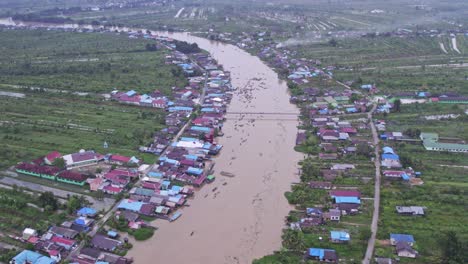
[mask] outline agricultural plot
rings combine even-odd
[[[105,153],[109,152],[132,156],[138,154],[137,147],[148,143],[153,133],[163,127],[165,112],[150,108],[143,109],[107,101],[98,93],[107,93],[115,87],[124,90],[137,89],[142,92],[150,92],[156,89],[168,93],[172,86],[185,85],[186,79],[171,66],[164,65],[164,51],[148,52],[145,48],[149,41],[131,40],[123,36],[69,33],[65,32],[31,31],[0,31],[1,52],[0,59],[1,84],[0,109],[1,167],[10,166],[21,160],[30,160],[56,149],[62,153],[72,153],[82,149],[91,149]],[[149,164],[156,158],[151,155],[141,155]],[[102,149],[105,141],[109,144],[109,149]],[[80,96],[69,92],[87,92]],[[32,90],[22,86],[39,87]],[[11,96],[12,92],[23,96]],[[102,70],[107,67],[111,70]]]
[[[171,86],[182,86],[187,82],[182,74],[177,72],[175,66],[164,65],[165,50],[148,51],[145,45],[155,43],[150,41],[130,39],[124,36],[109,34],[102,34],[58,32],[53,32],[42,30],[28,31],[14,30],[16,31],[2,30],[0,34],[0,84],[15,85],[80,92],[109,92],[112,88],[123,89],[137,89],[142,92],[149,92],[159,89],[167,94]]]
[[[401,263],[434,263],[439,262],[441,258],[447,258],[443,245],[447,244],[446,237],[447,232],[454,231],[459,241],[468,241],[468,230],[465,223],[468,219],[465,210],[467,206],[468,181],[466,177],[468,165],[468,154],[432,151],[426,151],[420,142],[408,143],[387,141],[385,145],[393,146],[407,166],[411,166],[414,170],[423,172],[421,178],[424,184],[420,186],[412,186],[398,182],[383,181],[381,195],[381,212],[377,237],[378,241],[374,254],[378,256],[395,257],[394,247],[388,246],[389,233],[397,233],[412,234],[416,241],[414,248],[420,253],[416,259],[401,258]],[[464,112],[464,107],[460,105],[415,104],[403,106],[401,112],[391,114],[386,118],[387,124],[387,131],[399,131],[404,132],[408,130],[439,133],[441,137],[464,140],[468,140],[466,116]],[[424,208],[425,216],[409,216],[399,215],[396,211],[396,206],[420,206]],[[428,120],[424,117],[435,115],[441,115],[450,113],[461,114],[456,119]]]

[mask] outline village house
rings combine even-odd
[[[413,236],[412,235],[404,234],[390,234],[390,239],[391,245],[395,245],[399,242],[403,242],[407,243],[411,246],[413,245],[415,241]]]
[[[49,257],[41,255],[42,254],[33,251],[27,250],[23,250],[10,261],[10,264],[55,264],[58,262],[57,261]]]
[[[120,240],[112,239],[104,235],[98,234],[92,238],[91,242],[91,246],[95,248],[107,251],[112,252],[122,245],[123,244]]]
[[[62,155],[57,151],[52,151],[44,157],[44,163],[47,165],[53,165],[54,161],[57,159],[62,157]]]
[[[338,209],[331,209],[327,212],[323,213],[323,217],[325,220],[332,221],[338,221],[339,223],[341,216],[341,211]]]
[[[97,164],[100,159],[100,155],[99,155],[93,151],[89,151],[81,150],[77,153],[69,154],[68,155],[64,155],[63,158],[65,161],[66,167],[69,169],[93,164]]]
[[[411,245],[405,242],[397,242],[395,248],[396,252],[399,257],[416,258],[418,253],[417,251],[413,249]]]
[[[424,207],[418,206],[396,206],[396,210],[398,214],[403,215],[422,216],[426,215],[425,214],[424,211]]]
[[[323,262],[333,263],[337,263],[338,259],[338,257],[336,251],[331,249],[313,248],[309,248],[308,251],[308,258],[315,260],[317,260]]]
[[[381,164],[383,167],[392,168],[401,168],[402,166],[400,162],[399,156],[397,155],[391,147],[386,146],[386,147],[383,148],[383,153],[381,156]]]
[[[350,236],[348,232],[346,231],[330,231],[330,239],[332,243],[348,243],[350,240]]]
[[[420,137],[423,142],[423,145],[426,150],[437,151],[444,151],[453,152],[464,153],[468,153],[468,144],[450,143],[448,143],[440,142],[438,133],[422,133],[421,132]]]
[[[316,181],[312,181],[310,182],[309,183],[309,187],[313,189],[331,189],[332,187],[332,183],[330,182]]]

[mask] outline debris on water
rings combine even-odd
[[[212,189],[212,192],[215,192],[217,189],[217,187],[216,187]]]
[[[234,174],[229,172],[223,171],[222,172],[221,170],[220,175],[228,177],[233,177],[236,175]]]
[[[194,234],[194,231],[192,231],[190,235],[191,236],[195,235]]]
[[[224,186],[228,184],[229,183],[225,182],[222,184]]]

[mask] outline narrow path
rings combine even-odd
[[[444,43],[440,42],[439,41],[439,45],[442,51],[446,54],[448,54],[447,50],[445,48]]]
[[[374,208],[372,221],[371,226],[371,236],[369,240],[366,252],[365,257],[362,262],[364,264],[369,264],[371,260],[373,253],[375,245],[376,237],[378,226],[379,213],[380,201],[380,190],[381,178],[380,169],[379,144],[379,140],[377,132],[375,125],[373,121],[373,114],[378,104],[374,104],[373,108],[368,114],[368,119],[371,125],[375,155],[374,163],[375,165],[375,179],[374,202]]]
[[[457,41],[456,37],[452,37],[451,39],[453,50],[454,50],[458,53],[461,54],[461,53],[457,46]]]

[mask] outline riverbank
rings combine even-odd
[[[224,146],[221,155],[215,159],[215,174],[226,171],[236,176],[227,179],[221,176],[208,188],[203,188],[190,203],[190,207],[184,209],[184,216],[174,223],[162,222],[155,222],[159,229],[155,236],[146,242],[135,242],[134,247],[128,254],[134,258],[136,263],[149,263],[157,256],[158,262],[185,263],[188,258],[197,263],[249,263],[254,259],[273,252],[281,247],[281,231],[284,226],[284,219],[291,208],[284,197],[284,192],[290,189],[290,183],[297,180],[297,163],[302,156],[294,151],[298,120],[281,120],[277,115],[282,113],[299,114],[297,108],[290,104],[286,83],[279,80],[276,73],[257,58],[234,46],[219,43],[181,33],[170,34],[159,32],[154,34],[169,36],[174,39],[197,43],[201,48],[207,50],[230,73],[233,86],[238,88],[235,93],[227,112],[236,112],[224,123],[223,131],[226,136],[218,142]],[[242,113],[266,113],[247,116]],[[59,24],[58,28],[68,28]],[[125,29],[132,32],[137,29]]]
[[[152,250],[159,248],[165,249],[157,253],[159,262],[185,263],[187,257],[197,263],[249,263],[254,259],[270,253],[281,247],[281,234],[285,216],[291,208],[284,197],[284,192],[290,189],[290,183],[296,181],[297,163],[302,156],[293,150],[298,124],[297,120],[273,121],[275,113],[298,113],[297,108],[289,103],[286,83],[279,80],[275,72],[257,58],[234,46],[222,44],[182,33],[174,33],[167,36],[180,40],[197,43],[201,48],[208,51],[226,70],[231,72],[232,86],[237,87],[227,112],[237,112],[224,123],[223,131],[226,136],[218,142],[223,145],[223,153],[216,160],[215,174],[226,171],[235,175],[232,179],[220,177],[208,188],[203,188],[190,203],[190,207],[184,210],[184,217],[173,223],[164,223],[156,224],[159,228],[157,234],[149,241],[135,244],[129,255],[133,257],[137,263],[145,263],[153,259]],[[270,114],[247,116],[242,113],[262,112]]]

